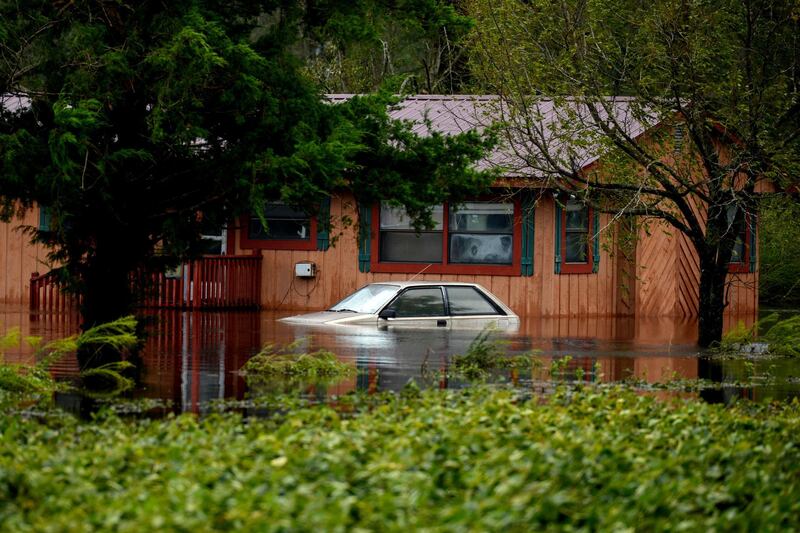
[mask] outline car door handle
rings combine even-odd
[[[446,327],[447,323],[447,321],[445,320],[437,320],[437,327]]]

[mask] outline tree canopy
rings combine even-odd
[[[221,224],[243,210],[260,210],[266,198],[278,199],[313,210],[324,197],[343,187],[356,192],[358,202],[389,199],[405,207],[423,223],[428,220],[431,205],[479,191],[491,182],[491,175],[474,170],[472,164],[491,143],[491,138],[473,133],[457,136],[413,135],[409,125],[390,120],[386,110],[392,99],[384,93],[331,105],[307,76],[293,50],[308,12],[295,2],[190,0],[127,2],[100,0],[18,2],[4,0],[0,2],[0,92],[5,100],[23,96],[25,105],[15,110],[7,104],[0,113],[0,196],[5,220],[35,202],[49,207],[52,213],[51,231],[37,236],[54,246],[53,259],[62,263],[84,300],[83,316],[89,325],[125,314],[130,304],[129,273],[152,260],[157,245],[168,260],[190,256],[204,225]]]
[[[469,86],[470,78],[464,41],[473,23],[452,0],[367,0],[346,4],[337,0],[329,1],[321,0],[307,4],[305,23],[307,30],[301,43],[302,55],[306,60],[306,70],[327,92],[370,92],[379,87],[388,87],[397,92],[426,93],[459,93]]]
[[[472,36],[471,66],[486,90],[501,94],[510,132],[531,149],[521,155],[553,188],[580,192],[586,202],[607,212],[665,221],[688,237],[697,254],[700,266],[700,340],[703,345],[720,339],[725,301],[725,282],[733,248],[746,223],[752,223],[763,181],[786,185],[794,180],[800,167],[800,6],[790,0],[623,0],[501,1],[470,0],[468,12],[477,19]],[[542,100],[560,107],[559,119],[542,128]],[[603,154],[603,165],[585,170],[582,157],[588,148]],[[638,136],[636,122],[650,129],[646,143]]]

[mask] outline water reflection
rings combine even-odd
[[[333,385],[308,387],[305,392],[320,397],[343,394],[355,390],[371,392],[401,389],[411,378],[428,387],[461,387],[465,381],[446,376],[451,354],[464,353],[478,332],[440,329],[416,330],[359,326],[318,328],[285,324],[276,320],[285,314],[270,312],[186,312],[165,310],[147,314],[148,337],[143,351],[139,386],[130,397],[170,400],[176,411],[206,412],[212,399],[245,399],[250,391],[238,371],[266,342],[281,345],[304,339],[308,350],[326,348],[359,369],[358,374]],[[525,319],[517,332],[496,334],[513,354],[536,350],[542,367],[532,373],[506,373],[506,377],[526,386],[541,386],[539,371],[558,368],[558,380],[592,382],[639,380],[649,383],[661,383],[676,379],[707,379],[731,384],[748,380],[759,385],[742,387],[729,386],[716,390],[704,390],[695,394],[711,402],[729,402],[736,398],[775,399],[800,396],[800,361],[785,359],[749,363],[741,360],[710,360],[698,357],[694,343],[696,323],[667,319],[598,318]],[[65,317],[29,316],[26,311],[0,308],[0,327],[19,326],[24,334],[55,338],[73,333],[78,325]],[[53,370],[57,376],[75,375],[78,369],[74,359],[60,362]],[[6,361],[30,362],[33,352],[22,347],[6,354]],[[74,395],[61,395],[60,404],[74,404]]]
[[[241,399],[245,392],[245,384],[238,372],[250,356],[257,352],[262,343],[260,334],[258,314],[249,312],[231,312],[219,313],[162,311],[147,316],[149,334],[142,354],[143,366],[140,389],[136,396],[169,400],[183,411],[202,412],[211,400],[230,398]]]

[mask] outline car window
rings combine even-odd
[[[448,301],[451,315],[495,315],[499,314],[495,306],[490,303],[475,287],[447,287]]]
[[[338,311],[347,310],[360,313],[375,313],[389,301],[397,292],[399,287],[395,285],[376,284],[372,284],[364,287],[344,299],[329,309],[331,311]]]
[[[388,308],[395,311],[398,318],[441,316],[445,315],[443,296],[440,287],[433,287],[431,288],[420,288],[410,289],[401,294]]]

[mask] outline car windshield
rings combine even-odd
[[[360,313],[375,313],[389,301],[397,292],[399,287],[395,285],[379,284],[370,284],[351,294],[329,309],[329,311],[348,311]]]

